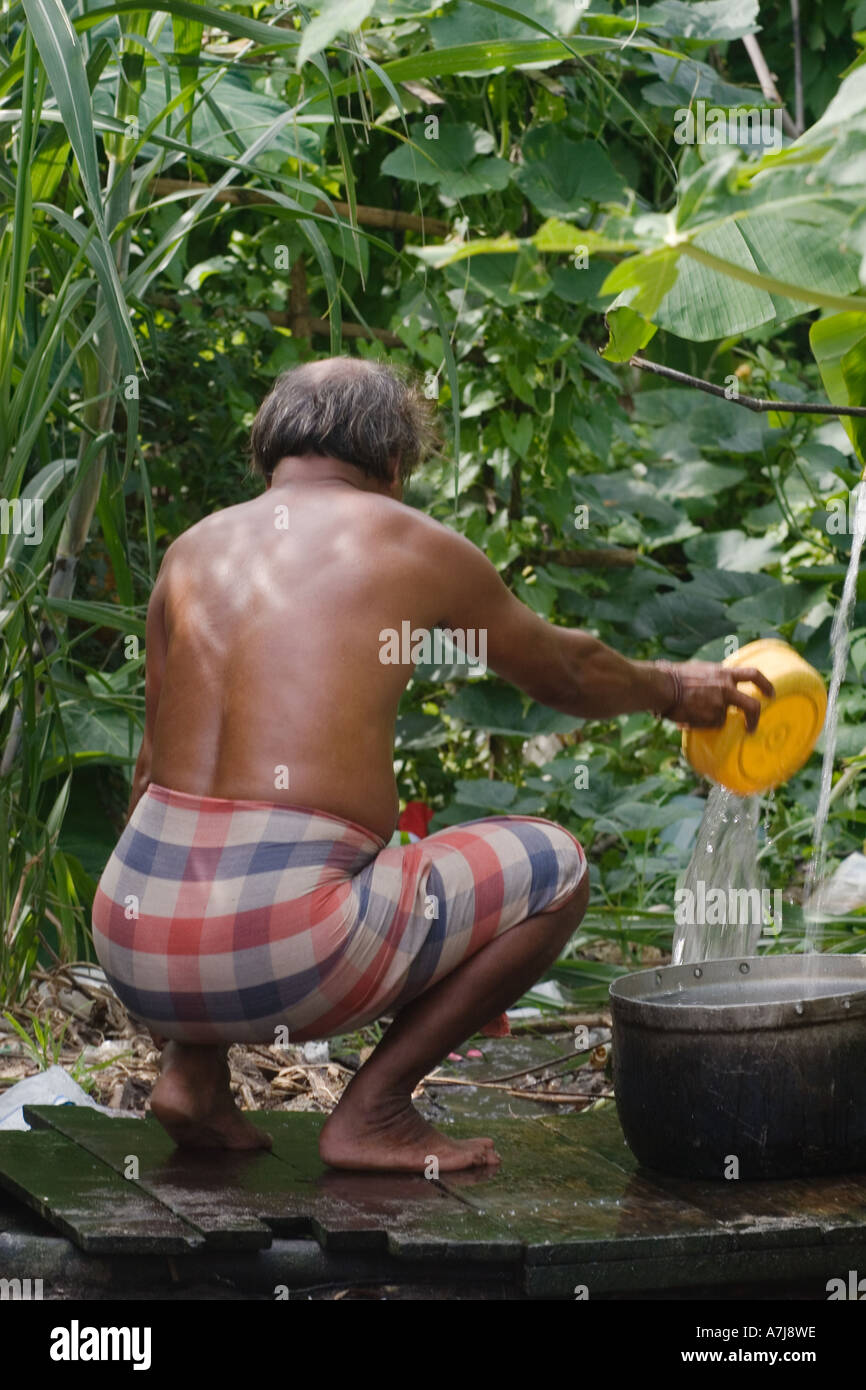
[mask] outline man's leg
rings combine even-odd
[[[461,1141],[446,1138],[425,1121],[412,1106],[411,1096],[416,1084],[460,1042],[519,999],[556,959],[580,923],[588,904],[588,877],[585,873],[571,899],[553,912],[543,912],[500,934],[401,1011],[370,1059],[352,1081],[320,1134],[320,1153],[325,1162],[341,1168],[423,1171],[430,1156],[435,1155],[442,1172],[499,1162],[491,1140],[483,1138]]]
[[[321,1157],[334,1167],[422,1171],[430,1155],[436,1155],[442,1172],[498,1162],[491,1139],[458,1141],[446,1138],[425,1122],[410,1103],[415,1085],[457,1045],[520,998],[559,955],[584,916],[588,897],[588,878],[585,874],[573,896],[556,911],[537,914],[496,938],[403,1009],[371,1057],[351,1083],[321,1133]],[[163,1050],[162,1070],[151,1097],[152,1114],[182,1147],[246,1149],[271,1146],[271,1137],[250,1122],[237,1107],[230,1091],[227,1046],[193,1045],[169,1041]]]
[[[161,1074],[150,1097],[152,1113],[177,1144],[183,1147],[245,1149],[270,1148],[273,1139],[244,1116],[235,1103],[230,1090],[230,1072],[227,1059],[228,1045],[192,1045],[169,1040],[163,1049]]]

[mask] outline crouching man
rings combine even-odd
[[[230,1042],[273,1042],[279,1027],[295,1042],[349,1032],[387,1013],[395,1020],[322,1129],[321,1157],[338,1168],[420,1170],[434,1152],[442,1172],[498,1162],[490,1139],[455,1140],[435,1132],[410,1104],[416,1083],[457,1045],[512,1005],[557,958],[582,919],[589,897],[584,852],[569,831],[544,819],[500,815],[447,829],[408,846],[388,847],[399,809],[392,762],[395,718],[413,666],[382,659],[382,632],[443,627],[484,634],[489,667],[541,703],[579,718],[649,710],[691,726],[718,727],[733,704],[754,728],[761,708],[736,682],[773,690],[758,672],[695,662],[676,666],[627,660],[586,633],[546,623],[513,596],[482,552],[458,534],[401,502],[403,484],[434,438],[430,403],[388,366],[338,357],[302,366],[278,378],[251,430],[253,467],[267,483],[261,496],[205,517],[168,547],[150,600],[146,634],[146,722],[126,828],[101,877],[93,912],[94,942],[109,980],[128,1009],[166,1043],[152,1111],[180,1146],[248,1148],[271,1142],[232,1102],[226,1054]]]

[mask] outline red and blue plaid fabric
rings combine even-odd
[[[498,816],[447,829],[414,844],[390,847],[363,827],[323,812],[268,803],[195,796],[151,784],[137,805],[101,877],[92,910],[95,949],[111,985],[132,1014],[160,1035],[192,1043],[272,1041],[277,1026],[285,1026],[294,1042],[347,1032],[404,1006],[501,933],[537,913],[555,910],[573,894],[587,868],[580,844],[558,824],[528,817]]]

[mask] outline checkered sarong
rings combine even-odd
[[[152,784],[139,801],[101,877],[92,911],[96,953],[113,988],[131,1013],[159,1035],[192,1043],[272,1041],[277,1026],[285,1026],[293,1042],[349,1031],[404,1006],[501,933],[535,914],[556,909],[574,893],[587,867],[580,844],[557,824],[528,817],[498,816],[447,829],[413,844],[391,847],[363,827],[323,812],[268,803],[195,796]]]

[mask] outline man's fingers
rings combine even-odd
[[[754,732],[757,726],[761,710],[761,702],[754,697],[749,696],[736,688],[729,698],[729,703],[741,708],[744,712],[746,725],[748,732]]]
[[[735,683],[749,682],[753,683],[766,695],[772,698],[775,694],[774,688],[770,681],[759,671],[755,668],[740,668],[731,672]]]

